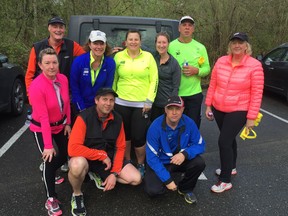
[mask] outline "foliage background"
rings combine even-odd
[[[1,29],[0,36],[0,52],[8,56],[11,62],[19,64],[26,69],[30,49],[33,43],[47,37],[47,20],[56,14],[64,18],[68,24],[70,15],[114,15],[169,18],[178,20],[182,15],[190,15],[195,19],[196,23],[194,38],[204,44],[207,48],[210,59],[212,65],[219,56],[226,54],[227,46],[227,42],[231,34],[238,31],[247,32],[250,38],[250,42],[253,47],[253,55],[264,54],[274,47],[280,44],[288,41],[288,14],[286,10],[288,6],[288,0],[210,0],[132,0],[54,0],[24,0],[20,1],[12,0],[1,0],[0,18],[0,25]]]

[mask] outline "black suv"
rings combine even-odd
[[[8,59],[7,56],[0,54],[0,112],[7,112],[12,114],[13,115],[20,115],[23,111],[26,98],[26,92],[24,82],[24,77],[25,77],[23,69],[20,67],[10,63],[8,63]]]
[[[266,91],[267,90],[272,91],[282,95],[286,97],[287,101],[288,99],[288,43],[285,43],[275,48],[264,56],[257,56],[257,59],[261,61],[264,71],[265,83],[264,83]]]
[[[156,18],[133,17],[123,16],[92,16],[81,15],[77,16],[70,16],[69,30],[68,37],[82,45],[84,45],[87,41],[91,30],[100,30],[106,33],[107,39],[108,44],[112,47],[118,46],[119,47],[123,47],[123,43],[125,39],[126,32],[130,29],[138,29],[141,33],[142,39],[141,43],[142,45],[142,49],[147,51],[154,52],[155,50],[155,37],[158,32],[163,31],[167,32],[170,36],[170,39],[173,40],[179,36],[178,27],[179,22],[176,20]]]

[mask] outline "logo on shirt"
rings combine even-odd
[[[88,76],[89,74],[89,69],[88,68],[84,68],[83,71],[83,76]]]
[[[176,53],[176,55],[180,55],[180,50],[177,50]]]
[[[125,61],[123,60],[119,62],[121,63],[119,64],[125,64]]]

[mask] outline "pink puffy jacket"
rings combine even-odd
[[[223,112],[244,111],[248,111],[247,118],[252,120],[256,119],[258,113],[261,105],[263,90],[264,81],[263,70],[261,63],[257,60],[247,55],[243,58],[241,63],[238,66],[232,67],[232,61],[231,63],[232,56],[228,55],[219,58],[215,64],[213,69],[205,103],[208,106],[212,106],[216,109]]]

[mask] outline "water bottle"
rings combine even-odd
[[[28,108],[27,113],[26,122],[25,120],[25,125],[28,125],[29,126],[31,122],[32,118],[32,112],[30,108]]]
[[[184,66],[188,66],[188,62],[185,58],[183,65]]]
[[[144,112],[143,115],[143,116],[146,120],[149,116],[147,112]]]

